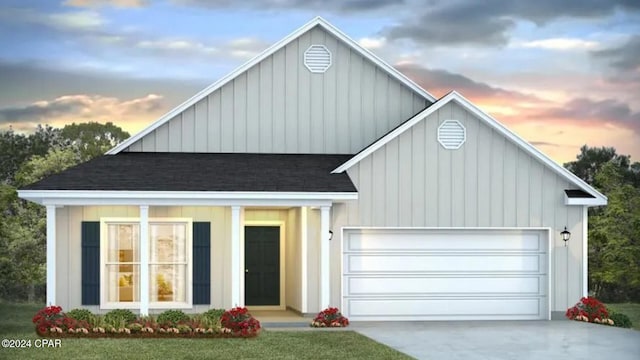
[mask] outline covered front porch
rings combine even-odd
[[[30,196],[41,196],[47,211],[47,303],[62,305],[66,309],[82,307],[101,312],[116,308],[138,309],[141,314],[157,313],[169,308],[180,308],[188,312],[201,312],[211,308],[228,308],[238,306],[248,306],[250,310],[290,310],[299,314],[312,314],[329,305],[329,244],[332,203],[355,198],[354,194],[271,194],[265,199],[263,194],[234,194],[237,198],[220,199],[220,193],[217,199],[174,199],[158,197],[134,198],[131,193],[98,194],[67,192],[66,196],[54,197],[31,193]],[[186,231],[186,243],[184,279],[177,279],[173,287],[184,285],[184,291],[173,289],[172,293],[184,293],[179,302],[174,298],[162,299],[154,295],[158,288],[154,254],[139,249],[154,248],[158,224],[182,222],[193,223],[210,223],[209,247],[198,248],[192,231]],[[128,279],[124,286],[132,286],[139,295],[122,297],[124,285],[112,283],[123,277],[119,271],[108,270],[113,264],[106,259],[110,244],[107,228],[111,224],[137,224],[139,245],[131,247],[138,253],[133,262],[138,272]],[[83,224],[88,222],[100,223],[101,260],[98,277],[99,302],[87,303],[83,290],[87,282],[82,256],[87,256],[83,243]],[[209,276],[209,300],[207,304],[194,301],[194,289]],[[265,237],[255,232],[260,229],[273,229],[278,238],[270,243],[278,248],[276,252],[264,243]],[[201,264],[193,264],[202,248],[209,252],[208,269],[203,269]],[[120,269],[131,272],[132,266],[119,265]]]

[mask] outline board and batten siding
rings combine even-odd
[[[141,152],[240,152],[263,153],[312,153],[345,154],[356,153],[428,105],[429,101],[407,87],[370,61],[321,28],[315,27],[240,75],[131,145],[124,151]],[[332,66],[324,73],[311,73],[303,63],[304,52],[313,44],[323,44],[332,53]]]
[[[452,102],[409,129],[349,169],[348,173],[358,190],[359,200],[333,206],[333,227],[338,228],[343,226],[400,227],[544,227],[552,229],[551,267],[552,311],[563,311],[582,297],[582,229],[583,206],[564,206],[564,189],[573,188],[567,181],[460,106]],[[437,142],[437,127],[448,118],[460,121],[466,129],[466,141],[459,150],[446,150]],[[341,255],[338,242],[332,242],[332,280],[340,275],[339,260]],[[559,234],[566,226],[573,236],[565,248]],[[332,294],[340,293],[339,285],[332,288]],[[332,298],[333,303],[339,303],[339,295]]]

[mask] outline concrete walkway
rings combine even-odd
[[[526,321],[428,322],[353,322],[349,328],[388,346],[419,359],[479,360],[484,359],[525,359],[564,360],[585,359],[636,360],[640,359],[640,331],[572,321],[560,321]]]

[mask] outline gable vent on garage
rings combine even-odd
[[[466,140],[466,130],[460,122],[456,120],[445,120],[438,128],[438,135],[437,135],[439,143],[446,149],[459,149],[463,145]]]
[[[332,59],[331,52],[323,45],[312,45],[304,52],[304,63],[307,68],[313,73],[325,73],[332,63]]]

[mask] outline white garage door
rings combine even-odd
[[[343,312],[353,320],[449,320],[518,319],[549,319],[548,297],[548,232],[544,230],[475,230],[375,229],[345,230],[343,249]]]

